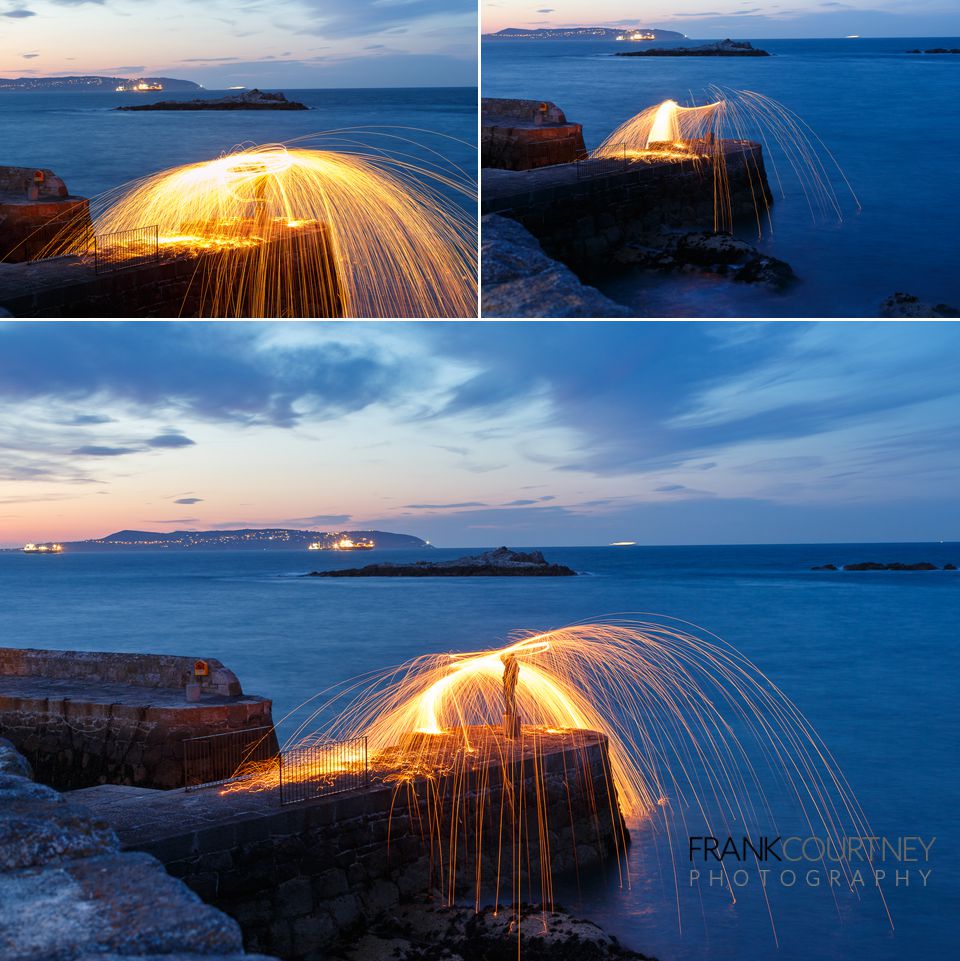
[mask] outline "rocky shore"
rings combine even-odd
[[[737,283],[756,285],[783,292],[798,280],[789,263],[761,253],[750,244],[727,233],[702,231],[663,231],[627,244],[618,252],[615,259],[619,263],[662,273],[707,273],[723,277]]]
[[[887,563],[867,562],[860,562],[839,566],[832,564],[828,564],[811,567],[811,571],[936,571],[940,570],[947,571],[957,571],[957,566],[951,563],[946,564],[941,568],[934,564],[927,562],[920,562],[908,564],[900,562]]]
[[[772,55],[768,52],[755,47],[748,41],[734,41],[730,39],[724,40],[695,47],[656,48],[633,51],[619,52],[615,56],[626,57],[733,57],[768,57]]]
[[[271,93],[254,89],[243,93],[216,99],[200,99],[185,101],[163,101],[147,104],[117,106],[115,110],[126,111],[150,111],[154,110],[173,111],[223,110],[309,110],[307,106],[301,103],[288,100],[282,92]]]
[[[521,907],[519,931],[516,918],[511,910],[484,908],[478,913],[466,908],[443,908],[424,905],[405,905],[375,923],[361,936],[337,948],[328,956],[330,961],[438,961],[515,961],[519,957],[524,961],[652,961],[648,957],[626,948],[592,922],[575,918],[559,907],[551,910],[529,905]]]
[[[238,922],[202,902],[186,885],[167,874],[159,860],[145,853],[121,852],[118,838],[108,825],[85,808],[68,801],[54,789],[33,782],[31,766],[6,739],[0,737],[0,957],[5,961],[107,961],[154,958],[172,961],[275,961],[262,955],[245,955]]]
[[[917,296],[903,292],[896,292],[884,301],[880,309],[879,317],[892,318],[960,318],[960,309],[943,303],[935,304],[921,301]]]
[[[595,288],[586,285],[565,265],[546,256],[538,240],[517,221],[496,215],[482,217],[482,248],[481,271],[482,313],[484,317],[555,317],[559,318],[630,317],[630,310],[612,301]]]
[[[379,563],[356,568],[311,572],[304,576],[319,577],[440,577],[489,576],[575,576],[576,572],[568,567],[547,562],[540,551],[525,553],[513,551],[504,547],[478,555],[462,557],[451,561],[437,562],[418,561],[411,564]]]

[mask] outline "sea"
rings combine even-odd
[[[0,645],[217,657],[238,674],[246,691],[271,697],[284,735],[303,714],[295,708],[330,684],[425,653],[474,650],[500,644],[517,629],[541,630],[605,616],[681,619],[717,634],[742,652],[791,698],[831,750],[878,836],[935,838],[929,862],[888,864],[882,887],[894,926],[870,883],[857,896],[809,883],[803,874],[792,884],[769,882],[769,913],[756,875],[736,895],[705,883],[689,886],[686,840],[673,861],[663,833],[650,822],[632,823],[632,845],[623,874],[611,863],[599,874],[557,886],[561,905],[601,924],[634,949],[664,961],[892,961],[953,957],[960,895],[955,857],[960,833],[957,687],[960,574],[947,572],[813,572],[813,565],[898,561],[960,564],[960,543],[753,546],[545,548],[546,559],[571,566],[581,576],[564,578],[334,579],[303,577],[309,571],[381,560],[448,559],[466,552],[454,549],[366,553],[352,556],[286,551],[99,553],[66,552],[61,555],[0,554]],[[806,837],[810,832],[785,803],[776,813],[778,832]],[[696,810],[681,811],[691,836],[704,833]],[[909,870],[909,883],[895,884],[895,871]],[[924,887],[917,869],[931,871]]]
[[[834,173],[836,191],[843,200],[843,220],[813,218],[788,161],[772,144],[765,154],[772,179],[772,161],[783,177],[785,196],[776,195],[772,221],[759,244],[762,250],[791,264],[801,281],[789,293],[778,294],[702,275],[665,277],[632,270],[586,277],[614,299],[633,308],[637,316],[800,317],[876,317],[884,299],[901,290],[928,302],[960,306],[960,277],[955,266],[956,224],[960,218],[960,190],[955,173],[960,147],[960,55],[916,55],[906,51],[939,47],[960,48],[959,38],[750,40],[773,55],[768,58],[651,58],[614,56],[629,45],[612,41],[482,41],[483,96],[553,101],[583,127],[587,149],[596,148],[615,128],[645,108],[671,98],[684,105],[710,103],[709,86],[756,91],[785,105],[809,125],[837,160],[859,199],[861,211]],[[738,231],[745,241],[757,241],[756,224],[745,224]]]
[[[216,158],[236,147],[288,142],[306,137],[301,146],[409,156],[417,162],[437,165],[459,181],[477,179],[477,92],[475,88],[429,88],[283,90],[288,98],[308,105],[309,111],[147,112],[116,111],[114,107],[158,100],[186,100],[221,97],[238,91],[207,90],[157,93],[0,91],[0,164],[48,168],[64,179],[71,193],[92,198],[147,175],[180,165]],[[475,216],[476,201],[441,186],[441,190]]]

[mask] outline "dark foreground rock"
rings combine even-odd
[[[155,110],[178,111],[217,110],[309,110],[307,106],[301,103],[288,100],[282,92],[271,93],[254,89],[246,92],[217,99],[201,99],[186,101],[162,101],[148,104],[118,106],[115,110],[128,111],[148,111]]]
[[[700,272],[718,275],[734,282],[760,286],[777,291],[785,291],[797,281],[796,275],[788,263],[760,252],[750,244],[727,233],[706,231],[678,232],[667,231],[648,236],[637,242],[628,244],[618,252],[616,259],[620,263],[663,273],[682,272]]]
[[[515,913],[502,909],[497,914],[490,906],[477,913],[467,908],[444,908],[410,905],[404,906],[372,926],[368,932],[329,955],[330,961],[514,961],[519,957],[523,961],[650,961],[648,957],[626,948],[592,922],[576,919],[561,909],[545,911],[534,906],[523,906],[518,932]]]
[[[884,301],[880,308],[880,316],[887,318],[960,318],[960,309],[943,303],[935,304],[923,302],[916,296],[902,292],[896,292]]]
[[[632,316],[627,308],[612,301],[595,288],[584,285],[569,268],[547,256],[536,238],[519,223],[506,217],[487,215],[482,218],[481,227],[482,251],[482,313],[484,317],[612,318]]]
[[[833,564],[828,564],[811,567],[812,571],[836,571],[841,569],[845,571],[936,571],[940,570],[949,571],[957,571],[957,566],[951,563],[946,564],[941,568],[929,562],[920,562],[908,564],[900,562],[885,563],[871,562],[860,562],[844,565],[840,568]]]
[[[312,572],[305,576],[322,577],[416,577],[439,576],[452,577],[475,576],[576,576],[575,571],[563,565],[548,563],[539,551],[527,553],[516,552],[504,547],[475,556],[465,556],[451,561],[439,562],[419,561],[411,564],[379,563],[357,568]]]
[[[718,42],[693,47],[655,48],[617,53],[616,56],[627,57],[676,57],[680,56],[701,57],[770,57],[771,53],[755,47],[748,41],[734,41],[729,38]]]
[[[168,875],[159,860],[145,853],[122,852],[115,832],[89,809],[69,802],[54,789],[32,782],[27,761],[14,762],[12,744],[0,738],[0,755],[5,773],[0,773],[0,957],[5,961],[130,961],[148,957],[157,961],[272,961],[260,955],[244,955],[240,928],[236,921],[206,904],[182,882]]]
[[[924,50],[916,49],[909,50],[906,52],[913,54],[952,54],[956,55],[960,54],[960,48],[932,48]]]

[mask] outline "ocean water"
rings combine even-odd
[[[48,167],[65,180],[71,193],[92,197],[129,181],[180,164],[215,158],[237,146],[280,142],[358,127],[367,129],[345,134],[341,138],[357,141],[350,149],[370,152],[409,153],[420,160],[437,162],[437,152],[449,170],[452,164],[476,178],[476,90],[472,88],[393,88],[389,89],[283,90],[287,97],[311,107],[310,111],[218,112],[119,112],[113,107],[134,103],[219,97],[231,92],[209,90],[141,95],[106,92],[0,92],[0,165]],[[476,205],[457,194],[450,194],[474,213]],[[380,128],[379,136],[369,128]]]
[[[247,691],[273,697],[277,718],[331,683],[426,652],[475,649],[501,640],[516,628],[543,629],[621,612],[644,612],[691,621],[725,638],[753,661],[794,701],[828,744],[878,835],[937,837],[928,865],[900,865],[933,868],[927,887],[884,885],[896,929],[891,932],[875,890],[865,889],[861,899],[801,885],[770,890],[779,948],[757,888],[741,890],[735,905],[717,888],[675,888],[664,838],[647,824],[635,824],[625,886],[614,869],[559,890],[560,903],[602,923],[635,949],[667,961],[889,961],[952,956],[959,896],[955,858],[960,807],[956,695],[960,575],[953,573],[814,573],[811,565],[866,560],[960,562],[960,544],[661,547],[657,548],[549,548],[546,555],[585,574],[564,579],[316,579],[297,576],[317,567],[353,565],[359,558],[287,552],[136,553],[39,555],[0,553],[0,645],[164,653],[220,658],[239,675]],[[455,557],[462,550],[374,553],[391,560]],[[786,807],[776,813],[781,833],[806,833]],[[695,812],[687,811],[690,834],[703,834]],[[682,879],[687,868],[685,850],[679,853]]]
[[[958,38],[898,38],[842,40],[751,40],[774,55],[769,58],[629,58],[612,56],[626,45],[614,42],[544,41],[526,42],[483,41],[483,96],[554,100],[573,121],[582,123],[588,150],[599,145],[617,126],[646,107],[672,98],[683,104],[708,102],[709,85],[756,91],[783,103],[809,124],[834,155],[859,196],[862,212],[846,195],[844,222],[813,222],[800,189],[783,157],[767,152],[768,174],[774,159],[784,176],[787,197],[776,197],[772,228],[759,244],[763,250],[790,263],[802,282],[787,294],[775,294],[705,277],[660,277],[632,272],[590,278],[611,296],[635,309],[637,316],[876,316],[881,302],[897,290],[912,293],[924,301],[960,306],[960,281],[951,252],[956,245],[954,226],[960,217],[960,189],[954,172],[960,145],[960,56],[916,56],[906,50],[960,46]],[[756,225],[744,225],[743,238],[756,241]]]

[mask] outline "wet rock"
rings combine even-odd
[[[482,312],[484,317],[628,317],[632,314],[627,308],[612,301],[594,288],[584,285],[569,268],[547,256],[536,239],[518,222],[495,215],[482,217]]]
[[[920,301],[919,297],[903,292],[896,292],[885,300],[881,305],[879,316],[887,318],[960,318],[960,309],[943,303],[935,304]]]
[[[624,947],[613,937],[591,922],[575,918],[560,908],[553,910],[524,905],[518,918],[514,912],[501,908],[497,913],[490,906],[476,913],[468,909],[407,905],[399,908],[376,924],[362,937],[333,949],[329,961],[379,961],[390,958],[400,961],[514,961],[518,956],[525,961],[649,961],[646,956]]]
[[[84,808],[68,803],[55,790],[14,775],[0,775],[0,871],[9,871],[76,858],[106,854],[119,849],[119,843],[113,831],[103,822],[90,815]]]
[[[866,562],[857,563],[844,565],[843,570],[846,571],[935,571],[940,569],[935,565],[928,562],[923,562],[908,564],[898,562],[888,563]]]
[[[761,286],[777,291],[787,290],[797,279],[793,269],[786,262],[759,252],[754,246],[727,233],[694,231],[685,233],[665,232],[647,237],[638,242],[625,245],[616,258],[618,262],[661,272],[709,273],[725,277],[735,282]]]
[[[0,873],[0,956],[6,961],[72,961],[90,953],[100,957],[109,953],[126,956],[177,954],[221,955],[242,954],[241,932],[236,922],[205,904],[182,883],[167,875],[161,863],[147,854],[129,853],[80,860],[30,870]]]
[[[18,752],[12,742],[5,738],[0,737],[0,775],[9,774],[32,780],[34,775],[32,768],[28,760]]]
[[[810,569],[813,571],[837,571],[838,567],[831,563],[827,564],[818,566],[814,566]]]

